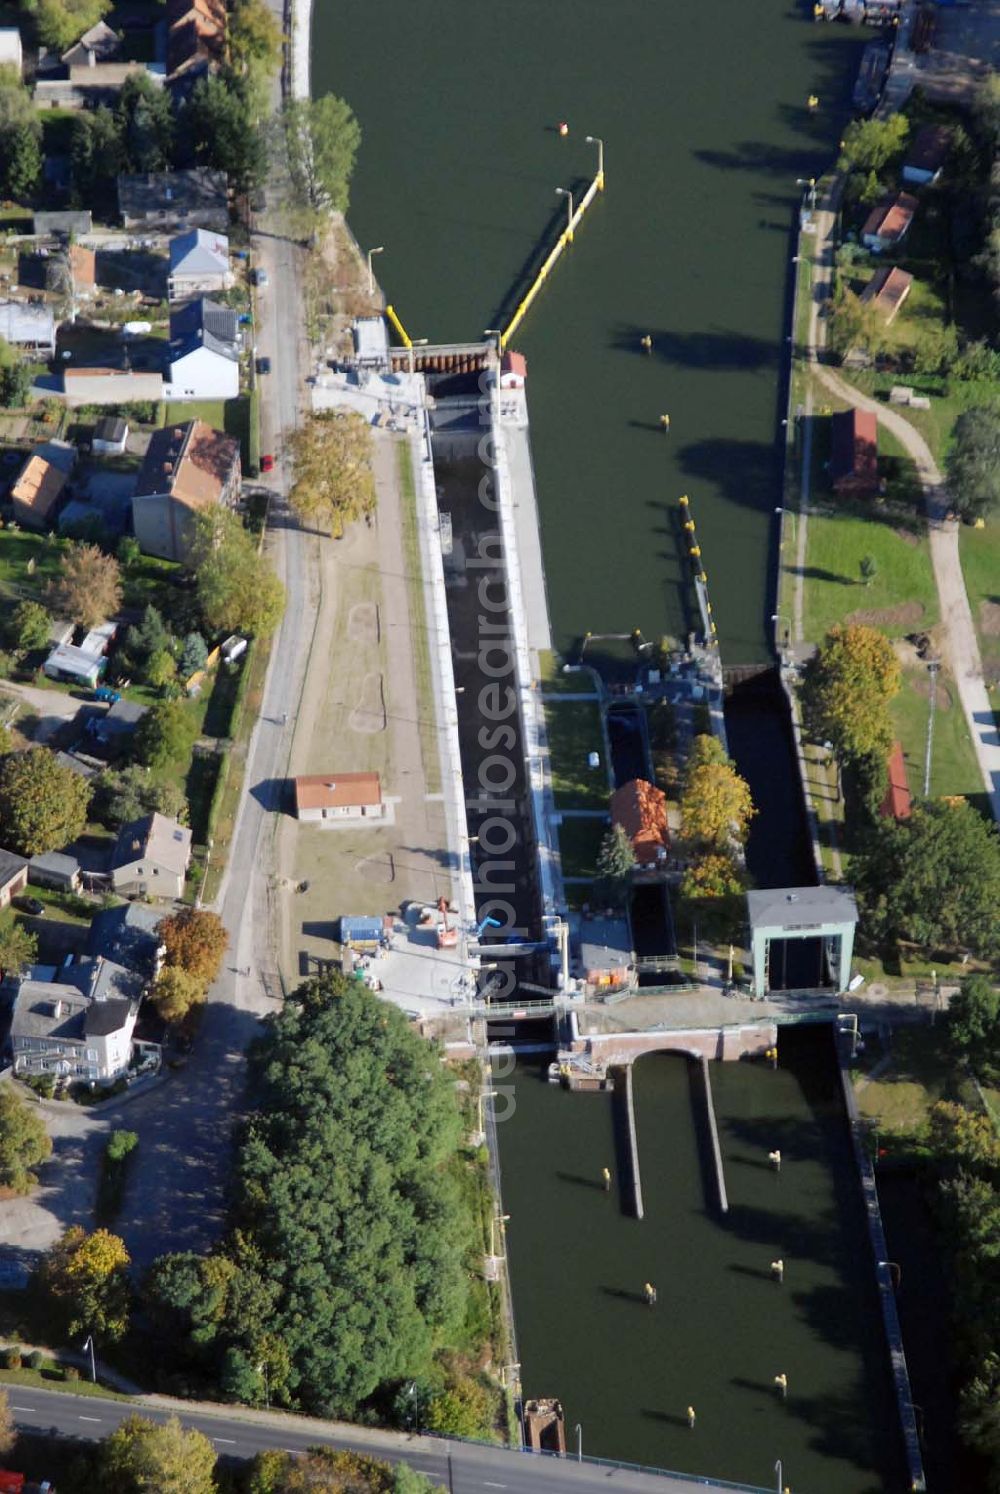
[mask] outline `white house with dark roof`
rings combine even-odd
[[[144,985],[142,978],[109,960],[84,958],[67,967],[37,967],[20,981],[13,1006],[10,1035],[15,1075],[53,1074],[58,1077],[94,1082],[111,1081],[127,1072],[132,1054],[132,1039]]]
[[[174,400],[235,398],[239,395],[241,341],[237,312],[201,297],[172,312],[170,320],[169,381],[164,387],[164,398]]]
[[[228,289],[233,285],[233,275],[230,268],[229,241],[226,235],[198,228],[170,239],[169,257],[168,295],[171,300],[180,300],[185,298]]]
[[[122,827],[112,856],[111,879],[113,891],[125,896],[141,896],[173,900],[182,897],[191,851],[191,831],[175,820],[155,812]]]

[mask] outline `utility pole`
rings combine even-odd
[[[929,797],[930,791],[934,725],[936,709],[936,683],[938,672],[940,668],[940,661],[932,658],[928,661],[929,679],[929,712],[925,759],[923,793],[925,798]]]

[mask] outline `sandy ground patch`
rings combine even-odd
[[[897,604],[893,607],[880,609],[859,609],[849,614],[845,619],[846,624],[859,624],[872,626],[903,625],[916,626],[926,613],[923,604],[915,600]]]
[[[980,630],[985,637],[1000,637],[1000,603],[990,600],[982,600],[979,607],[979,618]]]

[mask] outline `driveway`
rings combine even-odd
[[[37,720],[33,727],[22,717],[18,725],[20,730],[38,745],[51,741],[88,703],[82,694],[69,694],[61,691],[3,681],[0,685],[0,694],[17,699]]]

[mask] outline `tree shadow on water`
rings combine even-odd
[[[777,369],[782,346],[779,342],[747,335],[730,329],[719,328],[688,333],[621,322],[613,330],[609,344],[616,350],[633,353],[637,356],[686,368],[701,368],[711,370],[746,370]],[[648,353],[644,348],[641,340],[650,337],[652,346]]]

